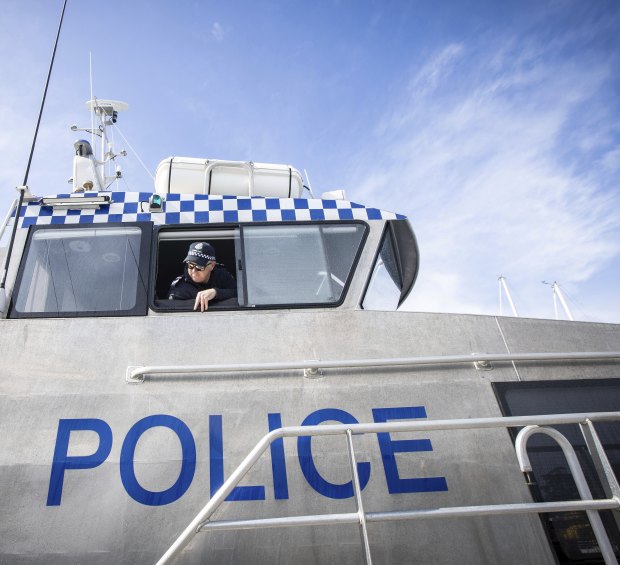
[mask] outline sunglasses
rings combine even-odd
[[[187,265],[187,269],[190,270],[195,270],[199,272],[201,272],[205,270],[206,268],[206,266],[200,266],[194,263],[189,263],[188,261]]]

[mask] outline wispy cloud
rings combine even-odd
[[[620,253],[620,194],[613,190],[620,158],[614,142],[612,112],[602,99],[612,75],[612,60],[562,56],[570,42],[557,40],[555,48],[534,37],[514,39],[485,38],[483,43],[450,44],[439,50],[414,73],[404,96],[377,127],[373,158],[358,156],[357,160],[373,167],[370,175],[359,169],[353,182],[369,201],[384,196],[392,208],[409,214],[419,239],[422,256],[421,277],[406,307],[419,310],[494,313],[497,309],[496,276],[504,273],[515,287],[529,288],[527,315],[548,316],[548,290],[538,284],[544,278],[563,282],[576,292],[579,284],[601,273]],[[620,305],[615,315],[620,318]]]
[[[448,45],[432,56],[428,62],[419,70],[410,82],[408,89],[413,97],[422,96],[427,96],[433,92],[436,88],[446,80],[458,62],[459,57],[463,54],[464,48],[462,44],[453,43]]]
[[[225,36],[225,32],[223,27],[222,26],[219,22],[214,22],[211,29],[211,33],[215,40],[219,42],[223,40]]]

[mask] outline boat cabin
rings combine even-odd
[[[404,216],[364,206],[327,194],[325,198],[306,198],[300,173],[290,166],[169,157],[159,165],[155,181],[156,193],[88,191],[92,180],[74,182],[75,193],[28,199],[19,212],[18,234],[9,267],[8,290],[12,297],[6,315],[11,318],[93,316],[145,316],[193,310],[194,300],[169,300],[171,281],[184,273],[183,261],[192,242],[205,241],[214,247],[218,265],[232,274],[237,283],[237,298],[210,302],[209,310],[299,308],[397,309],[414,285],[418,267],[418,254],[414,234]]]

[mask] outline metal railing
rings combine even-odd
[[[620,421],[620,412],[590,413],[446,420],[429,421],[302,426],[280,428],[267,434],[262,438],[160,559],[157,565],[169,563],[176,557],[198,532],[212,530],[249,529],[355,523],[359,525],[364,558],[367,565],[372,563],[367,527],[368,522],[492,515],[561,512],[580,510],[586,511],[607,565],[617,564],[612,548],[597,511],[607,509],[620,509],[620,487],[592,422]],[[577,485],[581,500],[540,503],[525,503],[454,507],[422,510],[377,512],[367,513],[364,510],[352,439],[352,434],[502,428],[523,427],[517,437],[515,447],[520,467],[524,473],[532,470],[526,450],[527,439],[537,433],[544,433],[557,441],[567,457],[569,468]],[[357,512],[341,514],[315,515],[232,521],[210,521],[211,517],[241,480],[273,442],[284,437],[321,436],[345,435],[347,443]],[[600,463],[611,498],[593,500],[573,448],[565,437],[553,429],[540,425],[580,424],[595,463]]]
[[[143,383],[146,375],[166,374],[175,375],[239,372],[277,371],[303,369],[305,376],[315,376],[320,373],[322,369],[335,368],[393,367],[408,366],[454,364],[527,361],[554,361],[587,360],[602,361],[620,358],[620,352],[572,352],[550,353],[519,353],[499,354],[479,353],[459,355],[415,357],[335,360],[308,360],[285,362],[234,364],[186,365],[128,366],[126,373],[126,382],[131,383]]]
[[[15,199],[12,203],[9,209],[5,218],[0,226],[0,243],[1,241],[5,230],[8,225],[11,218],[16,208],[19,199]]]

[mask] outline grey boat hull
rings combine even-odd
[[[0,340],[2,363],[0,468],[4,496],[0,524],[0,563],[155,563],[208,500],[210,496],[270,428],[333,421],[374,422],[388,417],[446,419],[502,416],[492,382],[618,378],[618,361],[493,362],[491,370],[477,370],[473,364],[326,369],[316,378],[305,378],[302,370],[228,372],[147,376],[141,385],[126,382],[128,367],[163,365],[202,365],[530,352],[620,351],[620,326],[478,316],[307,309],[254,312],[216,312],[128,318],[4,320]],[[395,477],[376,434],[354,436],[357,459],[363,470],[365,511],[376,512],[532,501],[506,429],[391,435],[397,473]],[[320,437],[310,443],[284,439],[281,452],[268,451],[243,481],[236,500],[224,503],[213,519],[228,520],[353,512],[356,506],[346,487],[351,478],[345,438]],[[555,563],[538,515],[385,522],[369,524],[370,546],[375,563]],[[180,563],[360,563],[363,555],[358,526],[352,525],[201,533],[178,558]]]

